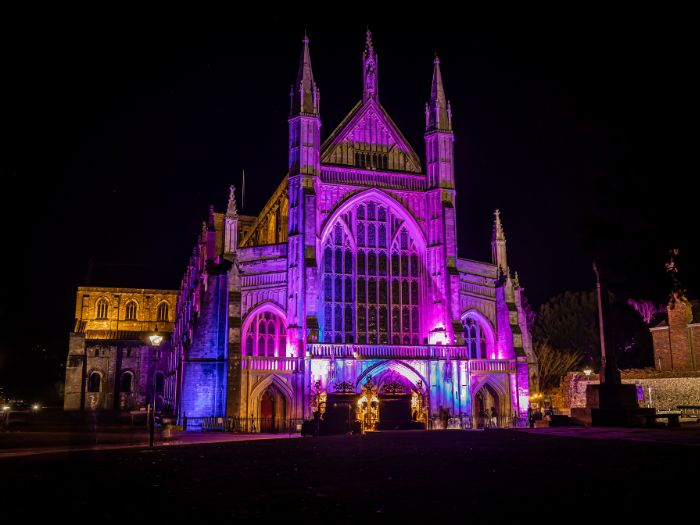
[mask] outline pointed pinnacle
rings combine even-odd
[[[502,224],[500,218],[500,212],[497,208],[494,213],[493,239],[494,240],[505,240],[505,236]]]
[[[367,28],[366,35],[366,47],[365,51],[367,52],[369,51],[370,56],[374,52],[373,48],[372,35],[370,30],[368,26]]]
[[[229,198],[227,210],[227,215],[237,215],[237,209],[235,193],[235,186],[231,184],[230,189]]]

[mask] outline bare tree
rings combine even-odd
[[[547,340],[536,343],[534,346],[534,351],[537,357],[539,372],[537,376],[538,380],[537,390],[541,392],[546,392],[555,389],[559,386],[561,380],[567,373],[572,371],[581,365],[584,355],[581,351],[565,351],[554,349]]]

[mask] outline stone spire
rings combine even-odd
[[[290,115],[305,114],[309,114],[318,115],[320,110],[320,94],[313,77],[309,48],[309,39],[305,33],[303,41],[303,49],[296,81],[296,85],[293,85],[290,94],[291,102]]]
[[[237,215],[237,209],[235,193],[235,185],[230,185],[229,201],[228,199],[227,214],[229,216],[233,216]]]
[[[371,31],[368,28],[366,35],[366,44],[363,56],[363,103],[372,98],[378,102],[378,58],[373,47]]]
[[[492,234],[492,260],[499,270],[508,275],[508,270],[506,252],[506,240],[503,227],[500,218],[500,212],[497,208],[494,213],[494,222]]]
[[[436,54],[434,61],[434,70],[431,89],[430,101],[426,106],[426,131],[440,130],[443,131],[452,131],[452,119],[450,103],[446,100],[440,67],[440,61]]]

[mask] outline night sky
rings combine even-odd
[[[336,17],[304,19],[278,15],[262,19],[213,16],[211,20],[170,20],[103,13],[87,24],[79,16],[53,20],[3,19],[0,173],[3,182],[4,274],[0,318],[0,386],[29,398],[43,375],[29,373],[27,357],[40,352],[48,364],[64,362],[74,315],[75,288],[82,284],[177,288],[210,203],[224,210],[230,183],[239,186],[241,170],[246,169],[247,189],[244,213],[256,214],[286,173],[289,90],[296,74],[304,29],[308,31],[314,75],[321,92],[322,135],[325,139],[361,96],[361,61],[366,25],[370,25],[379,59],[380,101],[423,159],[424,105],[428,99],[435,51],[439,54],[447,96],[452,103],[455,138],[459,256],[489,261],[493,209],[501,208],[510,262],[535,307],[562,291],[592,288],[591,254],[602,253],[610,263],[612,291],[620,295],[664,301],[669,288],[662,266],[670,247],[681,248],[683,278],[692,298],[700,298],[697,238],[697,168],[690,155],[697,149],[697,64],[689,18],[680,14],[589,12],[505,17],[458,15],[452,23],[424,13],[412,20],[359,15],[338,24]]]

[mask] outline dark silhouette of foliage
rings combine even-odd
[[[555,351],[582,355],[581,364],[598,369],[600,362],[600,348],[596,292],[566,292],[556,296],[541,306],[533,330],[533,338],[535,345],[546,343]],[[606,322],[606,328],[616,353],[618,366],[622,369],[629,368],[639,368],[652,365],[651,337],[647,327],[634,309],[624,302],[618,301],[610,294],[610,315]]]

